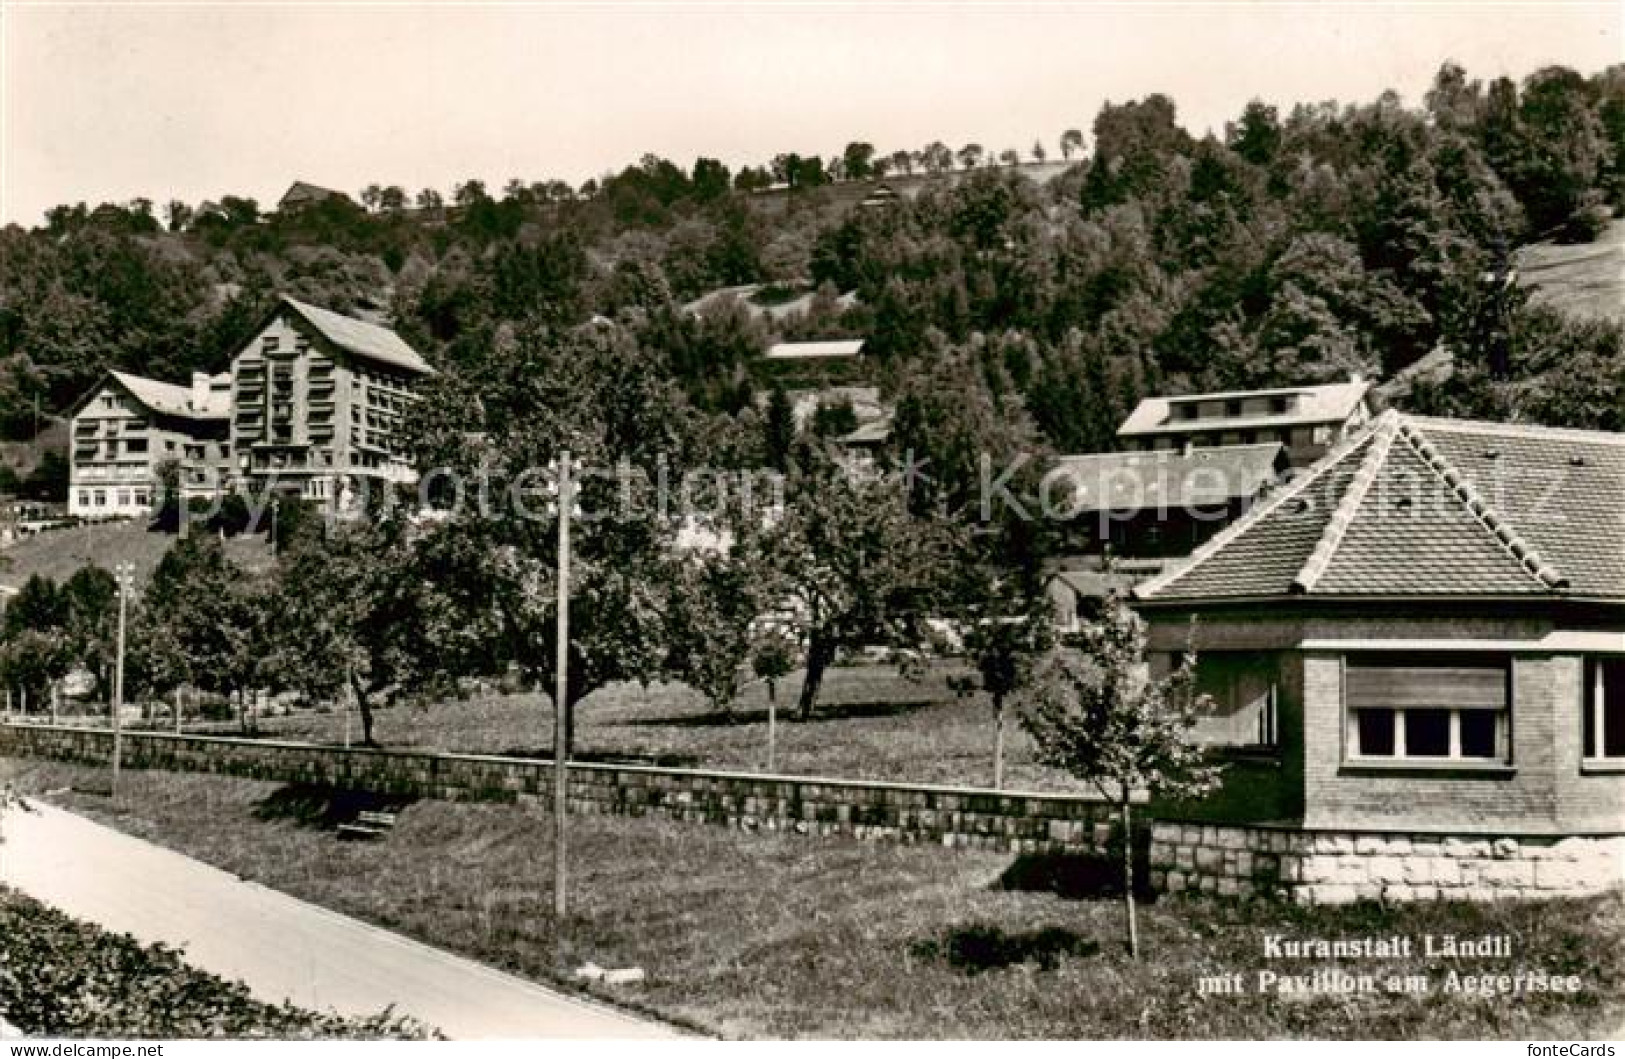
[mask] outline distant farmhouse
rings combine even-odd
[[[340,200],[353,203],[352,199],[344,192],[323,187],[302,181],[295,181],[281,197],[277,205],[278,212],[294,212],[332,200]]]
[[[894,205],[902,199],[900,193],[888,183],[880,182],[872,187],[858,205],[862,208],[872,209]]]
[[[682,309],[690,316],[707,316],[729,305],[737,306],[756,319],[772,325],[784,323],[794,317],[806,315],[812,308],[820,293],[813,289],[804,289],[797,293],[789,291],[787,296],[783,287],[760,284],[746,284],[712,290],[686,303]],[[856,304],[858,300],[855,291],[834,296],[835,307],[844,310]]]
[[[231,359],[229,370],[217,375],[196,374],[190,388],[114,371],[73,409],[68,513],[83,517],[133,516],[151,511],[161,464],[172,460],[180,466],[183,496],[197,497],[244,485],[268,486],[311,500],[336,499],[346,480],[410,481],[416,477],[400,441],[400,425],[416,384],[433,371],[420,355],[389,329],[284,297]]]
[[[1368,399],[1371,383],[1357,378],[1344,383],[1252,391],[1211,393],[1143,399],[1116,433],[1125,450],[1180,450],[1204,446],[1281,443],[1292,467],[1308,466],[1369,420],[1373,414]]]

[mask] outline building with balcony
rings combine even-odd
[[[416,480],[399,431],[417,383],[433,372],[427,363],[392,330],[285,297],[231,359],[230,433],[234,475],[257,492],[267,487],[311,500],[338,499],[346,487],[368,482],[410,483]]]
[[[317,501],[340,500],[345,488],[368,482],[410,483],[417,479],[401,442],[400,429],[416,383],[433,371],[394,331],[284,297],[232,358],[229,370],[217,375],[196,374],[189,387],[114,371],[71,411],[69,514],[80,517],[127,517],[148,513],[156,502],[160,468],[168,460],[178,464],[183,497],[209,497],[227,489],[247,488],[259,496],[267,489]]]
[[[109,371],[107,377],[70,411],[71,433],[68,514],[85,518],[134,516],[150,511],[155,501],[161,465],[171,460],[179,466],[183,496],[207,495],[218,489],[229,473],[231,451],[229,433],[231,376],[196,374],[190,386],[162,382],[119,371]]]
[[[1369,382],[1355,378],[1349,382],[1252,391],[1223,392],[1143,399],[1116,433],[1124,449],[1133,451],[1182,450],[1204,447],[1279,443],[1284,447],[1291,467],[1308,467],[1372,418]]]

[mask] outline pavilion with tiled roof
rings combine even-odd
[[[1273,597],[1544,597],[1625,602],[1625,435],[1404,416],[1391,411],[1162,577],[1141,586],[1137,594],[1146,601],[1254,599]]]
[[[1419,417],[1389,411],[1379,416],[1191,554],[1133,589],[1133,603],[1148,623],[1154,671],[1168,669],[1188,644],[1199,652],[1199,683],[1217,706],[1203,731],[1219,743],[1242,743],[1265,767],[1246,770],[1249,798],[1225,802],[1241,817],[1315,829],[1539,835],[1625,835],[1625,434]]]

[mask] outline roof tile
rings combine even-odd
[[[1403,416],[1393,411],[1310,470],[1308,476],[1222,533],[1179,568],[1140,586],[1138,595],[1150,600],[1191,600],[1285,596],[1498,596],[1565,595],[1625,600],[1625,435]]]

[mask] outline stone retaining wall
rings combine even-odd
[[[1591,893],[1625,885],[1625,836],[1542,837],[1307,830],[1287,825],[1152,821],[1148,856],[1149,882],[1156,891],[1290,899],[1303,903],[1341,903],[1366,898],[1388,900],[1539,898]],[[1025,853],[1102,853],[1115,837],[1111,806],[1089,797],[574,762],[569,775],[570,809],[574,813],[649,816],[759,830]],[[213,773],[280,782],[299,782],[422,798],[550,802],[552,763],[530,759],[341,748],[225,737],[128,732],[122,761],[127,768]],[[0,724],[0,755],[35,756],[102,766],[111,758],[111,734],[105,730]]]
[[[1230,896],[1286,897],[1304,904],[1338,904],[1366,898],[1397,902],[1454,899],[1481,901],[1557,897],[1595,893],[1625,885],[1625,836],[1549,837],[1453,837],[1436,834],[1351,833],[1283,828],[1157,822],[1153,824],[1149,860],[1152,887],[1163,892],[1195,891]]]
[[[1029,853],[1103,851],[1113,832],[1110,805],[1090,797],[997,792],[976,789],[584,763],[571,763],[568,801],[572,812],[662,817],[758,830],[849,835],[864,839]],[[551,802],[552,763],[544,760],[327,747],[264,740],[141,732],[124,734],[122,763],[126,768],[212,773],[283,782],[299,782],[433,799]],[[0,724],[0,753],[102,765],[110,760],[112,739],[108,730]]]

